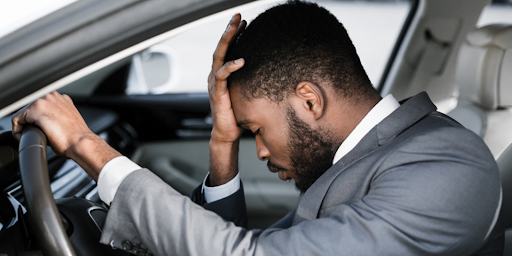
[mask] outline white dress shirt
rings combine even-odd
[[[337,151],[333,160],[333,165],[354,148],[371,129],[398,108],[400,105],[394,97],[390,94],[377,103],[354,129],[340,146]],[[106,164],[102,169],[98,178],[98,191],[100,199],[107,204],[110,204],[113,200],[116,192],[123,180],[131,173],[142,168],[126,157],[121,156],[113,159]],[[240,186],[240,177],[238,173],[232,180],[222,185],[213,187],[206,186],[205,182],[208,177],[208,174],[204,180],[202,186],[206,202],[210,203],[229,196],[239,190]]]
[[[390,94],[375,105],[354,129],[339,147],[335,155],[333,161],[333,165],[338,161],[355,147],[369,131],[384,119],[397,109],[400,105],[396,99]]]

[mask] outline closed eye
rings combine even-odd
[[[261,129],[257,129],[254,133],[253,131],[253,135],[255,136],[259,134],[260,130]]]

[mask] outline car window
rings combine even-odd
[[[216,18],[186,31],[148,49],[134,56],[131,62],[126,94],[134,94],[188,93],[195,92],[207,92],[206,80],[211,66],[211,56],[231,14],[227,12],[225,16],[216,16]],[[334,1],[318,0],[317,3],[330,11],[344,24],[356,48],[365,69],[374,86],[378,84],[389,56],[408,13],[410,8],[410,1],[371,1],[367,0],[347,1]],[[276,1],[272,1],[250,9],[234,10],[233,12],[240,12],[243,18],[249,22],[266,9],[275,5]]]

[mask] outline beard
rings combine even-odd
[[[322,129],[314,130],[306,123],[299,118],[293,109],[288,108],[287,113],[287,119],[289,127],[289,132],[288,145],[290,156],[291,164],[293,168],[291,171],[296,175],[297,179],[295,184],[298,190],[303,193],[323,174],[332,166],[333,159],[339,144],[334,142],[333,138],[328,131]],[[269,161],[267,164],[269,168],[280,170],[285,170],[284,168],[273,164]]]

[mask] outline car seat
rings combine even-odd
[[[469,129],[481,136],[490,148],[496,158],[512,141],[512,134],[509,129],[512,125],[512,111],[508,108],[512,106],[512,25],[504,24],[493,24],[475,30],[469,33],[466,40],[461,47],[458,58],[456,80],[459,90],[458,106],[447,114]]]
[[[504,24],[492,24],[475,30],[469,33],[459,52],[456,79],[459,90],[458,106],[447,114],[454,119],[483,138],[495,157],[499,156],[497,161],[500,172],[503,196],[502,207],[500,213],[505,230],[505,246],[504,255],[512,255],[512,133],[510,129],[512,125],[512,66],[512,25]]]

